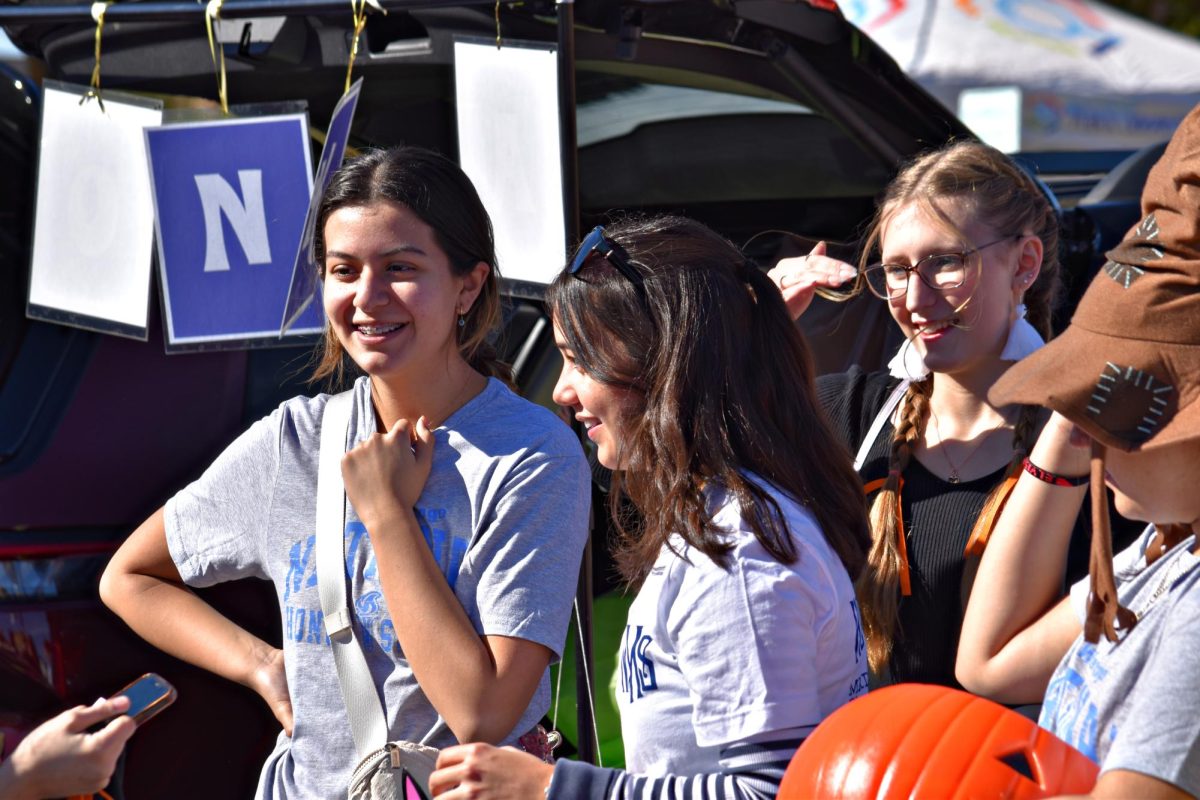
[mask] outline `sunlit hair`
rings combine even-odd
[[[705,487],[723,486],[739,504],[747,524],[763,547],[782,563],[792,563],[798,554],[775,501],[746,475],[752,473],[809,508],[851,577],[859,575],[869,538],[860,486],[844,444],[834,435],[816,400],[812,358],[773,283],[729,242],[698,222],[676,216],[623,222],[607,229],[608,236],[624,248],[644,278],[644,292],[597,254],[576,274],[561,273],[547,291],[547,306],[579,368],[597,381],[628,390],[629,406],[624,414],[611,499],[618,537],[617,562],[625,579],[634,585],[644,577],[672,533],[722,566],[731,547],[714,527],[705,498]],[[622,490],[641,513],[636,522],[619,513]]]
[[[478,262],[485,262],[491,267],[479,295],[456,330],[458,348],[464,359],[480,373],[510,381],[510,369],[499,360],[489,338],[497,330],[501,316],[498,276],[492,223],[471,181],[456,164],[435,152],[411,146],[399,146],[387,149],[370,151],[346,163],[337,171],[323,197],[316,222],[313,250],[322,282],[325,268],[324,232],[329,216],[340,209],[390,202],[405,206],[432,229],[437,244],[447,256],[453,273],[459,277],[469,274]],[[348,359],[331,326],[327,323],[322,347],[312,380],[331,378],[336,386],[344,382]]]
[[[941,221],[961,240],[964,250],[977,246],[955,227],[935,203],[942,201],[957,202],[1000,235],[1035,235],[1043,242],[1044,254],[1039,276],[1024,294],[1028,321],[1046,338],[1050,338],[1052,313],[1059,290],[1059,221],[1044,194],[1024,171],[1000,151],[978,142],[964,140],[922,155],[904,167],[886,189],[861,251],[864,266],[880,248],[881,232],[898,212],[915,205],[926,211],[929,219]],[[908,465],[913,449],[924,433],[929,416],[929,401],[934,376],[912,384],[900,405],[889,454],[889,476],[870,507],[872,546],[857,586],[872,672],[882,674],[889,664],[898,623],[900,569],[899,476]],[[1014,428],[1013,453],[1004,478],[1016,475],[1035,438],[1039,408],[1022,406]],[[1002,480],[986,499],[975,528],[989,524],[1005,497]],[[972,296],[959,309],[972,303],[991,300]]]

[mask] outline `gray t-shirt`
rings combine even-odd
[[[314,550],[316,490],[321,418],[327,396],[289,400],[234,441],[199,479],[166,503],[166,542],[184,582],[200,587],[249,576],[273,581],[281,610],[286,668],[294,715],[293,737],[281,735],[262,772],[258,795],[267,798],[330,798],[344,795],[355,754],[319,601]],[[509,636],[534,641],[561,655],[588,525],[590,498],[588,469],[579,444],[568,428],[550,412],[513,394],[500,381],[494,380],[435,431],[434,467],[415,508],[425,539],[476,630],[481,634]],[[403,653],[381,590],[368,534],[350,508],[345,533],[355,631],[382,696],[392,739],[423,741],[441,747],[455,742],[418,686]],[[376,429],[368,378],[355,383],[350,442],[359,442]],[[549,706],[548,672],[505,744],[536,725]]]
[[[1102,772],[1119,769],[1132,770],[1169,782],[1194,796],[1200,796],[1200,672],[1195,665],[1200,648],[1200,560],[1191,552],[1196,540],[1191,536],[1147,567],[1143,552],[1156,531],[1151,525],[1141,538],[1113,559],[1120,602],[1139,617],[1138,623],[1115,644],[1103,638],[1095,646],[1078,638],[1055,671],[1048,686],[1039,724],[1099,763]],[[1086,578],[1071,588],[1071,604],[1083,621],[1089,588]]]

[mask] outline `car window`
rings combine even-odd
[[[36,147],[34,138],[37,127],[36,96],[30,83],[10,68],[0,63],[0,164],[4,165],[0,172],[0,386],[9,371],[25,331],[24,308],[27,290],[26,272],[29,252],[26,237],[30,228],[33,200],[32,185]]]
[[[680,211],[705,221],[741,243],[762,229],[777,228],[826,237],[846,238],[870,212],[874,196],[887,184],[889,172],[830,120],[802,104],[783,98],[755,96],[721,89],[676,85],[637,76],[619,75],[581,68],[577,77],[579,164],[582,207],[596,214],[621,209]]]

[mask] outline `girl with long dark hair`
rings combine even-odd
[[[815,399],[812,358],[769,278],[723,238],[691,219],[664,217],[593,230],[570,266],[554,281],[546,296],[564,366],[553,396],[585,427],[601,464],[613,470],[612,511],[619,537],[616,557],[627,583],[638,587],[621,644],[619,696],[627,772],[561,760],[554,768],[519,753],[473,744],[443,751],[430,788],[445,798],[611,798],[772,798],[793,751],[824,716],[867,689],[865,648],[851,581],[863,566],[868,534],[860,490],[845,448],[828,427]],[[622,495],[640,511],[635,521],[620,513]]]
[[[587,466],[571,433],[553,414],[512,394],[487,340],[500,315],[491,224],[470,181],[455,164],[429,151],[405,147],[363,155],[337,172],[321,203],[315,243],[328,327],[317,377],[357,370],[341,472],[349,505],[342,537],[353,630],[384,708],[389,737],[443,746],[459,741],[517,742],[534,728],[549,705],[548,664],[561,651],[588,522]],[[140,635],[170,653],[249,687],[262,696],[284,728],[259,780],[259,798],[326,798],[343,795],[357,759],[320,602],[314,552],[316,491],[323,414],[329,395],[290,399],[232,443],[196,482],[183,489],[130,536],[111,561],[100,586],[102,597]],[[189,588],[250,576],[273,580],[283,617],[283,649],[256,638],[208,605]]]

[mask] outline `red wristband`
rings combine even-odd
[[[1032,463],[1027,456],[1023,462],[1024,471],[1041,481],[1052,485],[1064,487],[1077,487],[1087,485],[1090,481],[1090,476],[1067,477],[1061,476],[1043,469]]]

